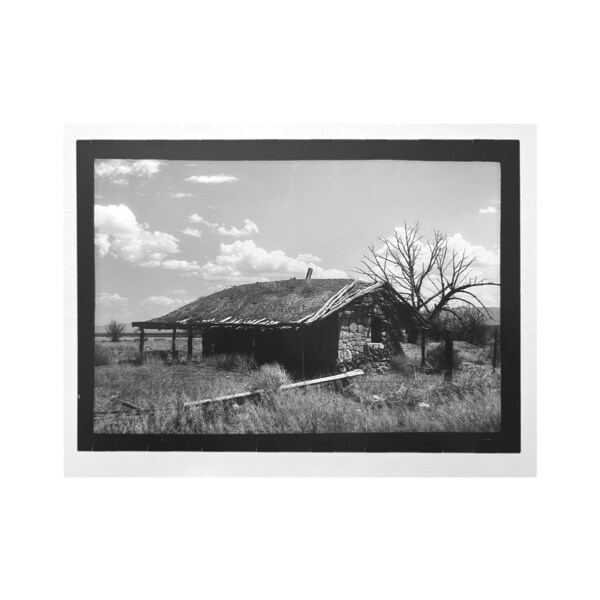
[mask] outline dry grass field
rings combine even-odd
[[[446,431],[467,432],[492,432],[500,429],[500,371],[492,371],[488,350],[462,345],[460,365],[451,381],[445,381],[440,373],[421,373],[409,366],[420,354],[417,347],[405,347],[407,361],[399,370],[382,375],[367,375],[354,379],[352,384],[344,387],[332,385],[290,390],[277,390],[277,383],[286,383],[278,368],[267,366],[260,370],[250,363],[230,357],[200,361],[193,365],[169,365],[158,362],[141,365],[123,363],[135,357],[136,341],[97,344],[110,354],[107,364],[95,368],[95,432],[100,433],[301,433]],[[270,390],[260,400],[240,402],[220,402],[196,408],[183,408],[187,402],[260,388]],[[149,344],[156,349],[170,348],[170,339],[162,338]],[[142,415],[118,402],[124,401],[143,409]],[[180,339],[177,346],[183,353],[185,340]]]

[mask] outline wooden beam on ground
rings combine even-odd
[[[352,378],[364,375],[364,371],[360,369],[346,372],[341,374],[293,383],[284,385],[279,389],[285,390],[306,387],[328,383]]]
[[[134,410],[141,413],[145,411],[140,407],[131,403],[116,398],[112,398],[108,397],[109,401],[113,402],[113,403],[121,405]]]
[[[358,369],[341,374],[288,384],[281,386],[280,390],[286,390],[306,387],[350,379],[356,377],[364,375],[364,371]],[[264,390],[255,390],[257,391],[246,392],[195,401],[191,401],[184,404],[184,408],[193,408],[215,402],[245,400],[255,397],[260,397],[264,392]]]
[[[253,397],[260,397],[264,390],[255,390],[257,391],[245,392],[201,400],[187,402],[184,404],[184,408],[189,408],[196,407],[217,402],[228,401],[245,400],[249,399]]]

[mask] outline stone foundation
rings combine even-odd
[[[385,342],[385,332],[383,335],[384,343],[371,342],[371,316],[366,313],[366,307],[359,305],[352,308],[348,307],[339,313],[338,324],[338,356],[337,365],[341,371],[359,368],[368,373],[376,372],[381,373],[390,369],[390,350]]]

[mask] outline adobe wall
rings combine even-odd
[[[282,341],[280,351],[281,359],[285,364],[294,365],[299,368],[303,361],[306,373],[332,370],[336,366],[337,352],[337,320],[329,318],[301,331],[282,331]]]
[[[371,342],[371,316],[372,306],[362,300],[351,304],[338,313],[338,367],[342,370],[360,368],[367,372],[383,372],[389,370],[391,353],[386,341],[385,331],[382,336],[382,342]]]

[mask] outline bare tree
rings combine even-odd
[[[461,314],[456,309],[457,304],[465,304],[480,312],[491,316],[474,292],[475,288],[500,284],[480,279],[473,275],[473,264],[476,257],[449,247],[447,235],[440,231],[434,231],[433,239],[424,241],[420,233],[419,223],[408,227],[405,222],[404,229],[395,229],[392,237],[380,238],[382,245],[378,250],[372,244],[365,254],[357,271],[375,282],[385,281],[389,284],[417,311],[429,322],[433,323],[443,311],[449,313],[461,321]],[[414,343],[418,335],[416,331],[411,331],[408,341]]]
[[[125,329],[125,325],[116,321],[117,320],[113,320],[105,327],[107,335],[110,337],[112,342],[118,342],[123,334]]]

